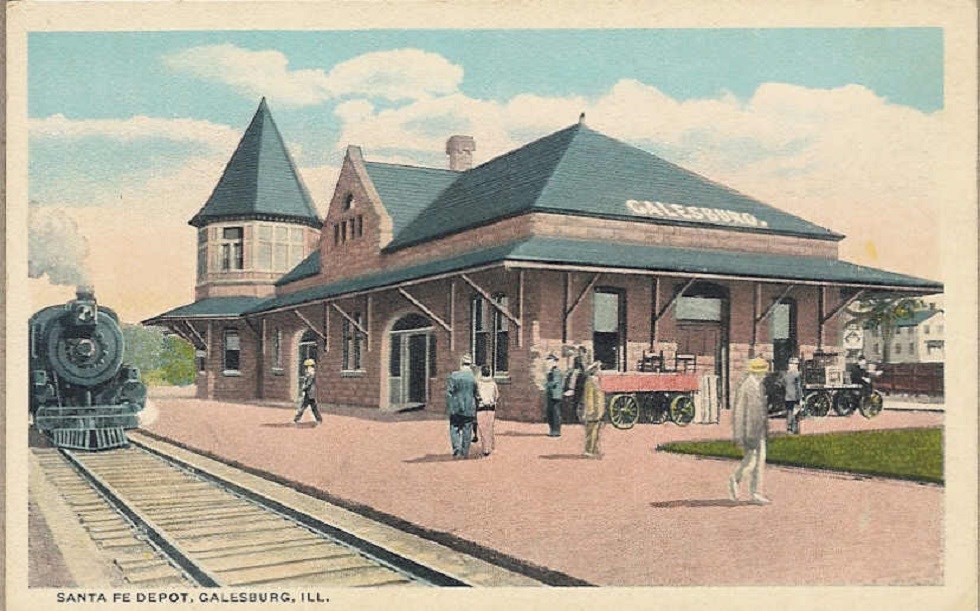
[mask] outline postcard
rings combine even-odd
[[[435,3],[375,2],[11,3],[7,4],[5,444],[5,601],[10,608],[626,608],[853,608],[966,609],[976,605],[977,363],[976,12],[969,4],[757,2]]]

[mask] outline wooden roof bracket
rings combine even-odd
[[[489,304],[511,321],[519,328],[522,326],[521,321],[509,311],[510,310],[501,304],[497,303],[493,297],[486,290],[479,286],[464,273],[460,273],[460,277],[475,290],[485,298]]]
[[[681,289],[674,294],[656,315],[655,320],[659,320],[669,312],[675,305],[677,301],[694,283],[697,279],[696,277],[692,277],[685,283]]]
[[[361,333],[366,337],[370,337],[368,333],[363,326],[341,308],[335,303],[330,303],[331,307],[332,307],[344,318],[351,324]]]
[[[798,285],[790,284],[784,289],[764,313],[755,320],[755,324],[757,325],[767,319],[772,314],[775,309],[789,293],[793,289]]]
[[[431,309],[427,307],[419,300],[403,288],[400,287],[396,289],[404,298],[420,310],[427,316],[436,322],[448,332],[452,333],[453,330],[451,325],[447,324],[444,320],[434,313]]]
[[[820,323],[825,324],[830,320],[836,316],[848,306],[852,303],[857,300],[867,292],[865,289],[861,289],[851,297],[841,303],[833,309],[821,319]]]
[[[314,324],[297,309],[292,311],[305,325],[325,342],[327,341],[327,337],[325,333],[320,331]]]

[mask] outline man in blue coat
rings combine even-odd
[[[558,357],[553,354],[549,354],[546,359],[548,370],[546,379],[545,390],[546,412],[550,437],[559,437],[561,433],[561,409],[564,387],[564,373],[558,368]]]
[[[450,427],[450,437],[453,453],[453,458],[467,458],[473,433],[473,424],[476,417],[477,395],[477,383],[471,368],[472,360],[469,355],[464,355],[461,360],[460,368],[450,374],[447,382],[446,393]]]

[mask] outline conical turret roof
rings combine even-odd
[[[188,223],[198,228],[215,221],[238,219],[246,220],[259,219],[291,221],[317,228],[323,226],[312,200],[286,148],[285,144],[269,110],[266,100],[262,98],[257,110],[211,195],[203,207]]]

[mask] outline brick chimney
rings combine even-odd
[[[446,147],[446,153],[449,157],[449,169],[455,171],[466,171],[472,167],[472,152],[476,150],[475,141],[473,137],[464,135],[453,135],[447,140]]]

